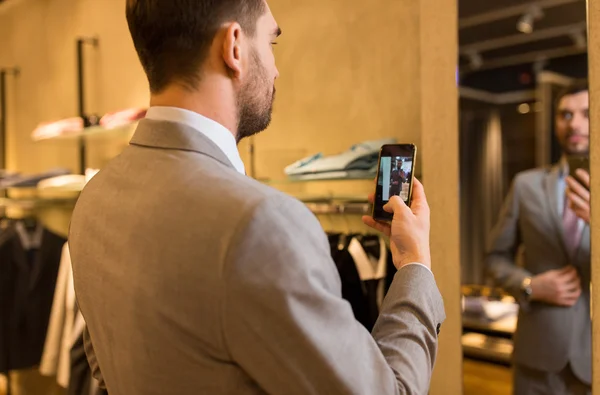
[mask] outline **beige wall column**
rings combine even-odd
[[[455,81],[458,47],[458,6],[456,0],[421,0],[420,57],[421,85],[421,135],[423,175],[432,215],[431,243],[434,272],[439,286],[444,297],[447,317],[441,334],[439,356],[431,388],[431,395],[462,394],[463,385],[461,336],[462,330],[460,303],[460,255],[459,146],[458,91]]]
[[[588,0],[589,32],[589,61],[590,67],[589,71],[591,100],[591,173],[591,191],[600,191],[600,71],[600,2]],[[600,278],[600,234],[597,230],[600,226],[600,216],[596,215],[592,217],[591,229],[592,259],[592,283],[596,285],[592,297],[592,314],[596,319],[592,321],[593,327],[593,394],[600,394],[600,323],[597,318],[600,317],[600,294],[599,290]],[[592,212],[600,213],[600,193],[592,193]]]

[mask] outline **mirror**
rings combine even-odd
[[[460,65],[457,76],[460,87],[461,229],[461,250],[464,374],[465,394],[530,394],[533,388],[545,388],[544,379],[564,388],[561,393],[591,393],[590,234],[586,208],[587,191],[577,184],[570,190],[577,195],[567,198],[569,167],[586,167],[589,148],[589,111],[586,2],[581,0],[549,1],[514,0],[499,2],[459,0]],[[580,166],[566,159],[578,156],[586,157]]]

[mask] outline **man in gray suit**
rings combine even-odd
[[[514,296],[521,306],[514,342],[514,361],[515,367],[514,394],[591,394],[591,368],[590,267],[590,233],[588,224],[578,216],[573,204],[566,196],[567,181],[578,184],[570,178],[566,155],[587,155],[589,148],[589,92],[586,84],[577,84],[562,93],[558,98],[556,112],[556,136],[562,147],[564,156],[555,167],[527,171],[516,176],[492,236],[492,241],[487,259],[487,265],[497,284]],[[515,255],[520,245],[524,245],[524,268],[515,265]]]
[[[429,237],[429,210],[422,185],[416,182],[412,209],[396,197],[385,208],[395,216],[391,224],[380,224],[365,216],[364,223],[390,236],[394,263],[398,270],[371,335],[354,318],[350,305],[342,299],[340,279],[330,255],[329,243],[318,221],[303,204],[246,176],[235,142],[265,129],[269,125],[277,75],[272,48],[280,31],[264,0],[128,0],[127,17],[133,40],[151,87],[151,107],[128,147],[96,176],[83,191],[71,220],[70,244],[78,303],[88,326],[85,349],[94,374],[111,395],[196,394],[320,394],[324,395],[351,394],[379,395],[427,393],[436,355],[439,329],[444,317],[443,303],[430,268]]]

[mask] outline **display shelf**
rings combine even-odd
[[[374,182],[377,175],[373,174],[368,176],[362,175],[353,176],[353,175],[333,177],[327,178],[310,178],[290,177],[283,179],[264,179],[259,178],[258,181],[262,182],[268,185],[289,185],[307,183],[321,183],[328,182],[351,181],[369,181]],[[423,183],[422,177],[423,176],[419,175],[414,176]]]
[[[100,137],[112,138],[127,137],[131,135],[135,130],[137,128],[138,122],[135,122],[110,128],[107,128],[99,125],[85,128],[80,131],[57,136],[47,137],[32,137],[33,141],[37,142],[44,141],[74,141],[81,138]]]
[[[0,208],[13,207],[18,207],[24,209],[31,209],[41,207],[55,206],[62,205],[70,205],[75,203],[78,198],[70,197],[68,198],[0,198]]]
[[[320,178],[314,179],[291,178],[283,179],[259,179],[259,181],[269,185],[285,185],[305,183],[316,182],[346,181],[370,181],[374,182],[376,176],[368,177],[354,177],[350,176],[348,177]]]

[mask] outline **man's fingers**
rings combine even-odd
[[[375,199],[375,193],[370,193],[368,196],[368,202],[372,204],[374,203]]]
[[[424,187],[420,181],[415,177],[413,183],[412,198],[411,209],[416,213],[425,211],[429,211],[429,208],[425,192]]]
[[[374,220],[372,217],[368,216],[363,216],[362,219],[363,223],[368,226],[378,231],[383,233],[388,236],[390,235],[391,231],[390,225],[379,222]]]
[[[590,201],[590,192],[581,184],[570,176],[566,180],[569,188],[568,192],[569,196],[577,196],[584,200],[588,202]]]
[[[589,190],[590,184],[590,175],[586,170],[582,169],[577,169],[575,173],[585,187],[586,186]]]
[[[564,286],[570,288],[576,287],[579,288],[580,286],[580,279],[577,273],[573,274],[568,274],[567,276],[563,277],[562,278],[564,282]]]
[[[590,203],[589,204],[589,200],[585,201],[582,197],[571,191],[567,191],[567,195],[571,209],[575,210],[576,209],[584,209],[588,207]],[[589,194],[588,197],[589,199]]]
[[[398,196],[392,196],[388,202],[383,208],[386,212],[395,214],[397,213],[401,213],[401,210],[406,210],[408,207],[402,199]]]
[[[557,270],[558,273],[562,275],[563,274],[569,273],[577,270],[575,268],[574,266],[566,266],[562,268]]]
[[[572,266],[569,266],[563,269],[562,269],[558,272],[560,277],[563,282],[567,282],[572,280],[573,278],[577,278],[578,276],[577,270]]]

